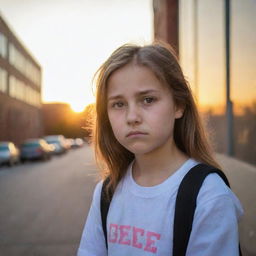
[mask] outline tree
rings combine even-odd
[[[83,113],[83,128],[85,131],[86,137],[88,138],[88,142],[92,141],[91,140],[94,127],[96,114],[95,109],[95,103],[90,103],[92,104],[88,104]]]

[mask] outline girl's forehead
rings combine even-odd
[[[152,89],[162,91],[170,90],[169,86],[160,81],[153,71],[148,67],[132,63],[128,64],[112,73],[108,80],[107,89],[108,94],[117,92],[118,91],[122,91],[126,92],[128,90],[148,90]]]
[[[137,77],[138,75],[145,76],[155,76],[154,72],[149,67],[135,63],[136,62],[131,62],[121,67],[116,70],[111,74],[110,78],[127,75],[129,76],[132,74],[136,75]]]

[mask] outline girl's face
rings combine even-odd
[[[182,117],[182,111],[175,107],[172,95],[170,89],[163,85],[149,68],[133,64],[129,64],[114,72],[108,80],[107,101],[107,107],[108,115],[113,132],[118,142],[128,150],[136,155],[147,154],[152,152],[164,146],[173,140],[173,131],[175,119]]]

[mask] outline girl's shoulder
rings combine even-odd
[[[202,185],[197,198],[205,202],[223,196],[230,197],[233,193],[230,188],[226,185],[222,178],[216,173],[210,173],[205,179]]]
[[[99,202],[100,200],[103,183],[103,180],[100,180],[96,185],[94,189],[93,196],[93,200],[91,201],[95,202]]]
[[[243,210],[241,204],[239,200],[233,191],[228,187],[220,176],[216,173],[212,173],[207,176],[204,181],[198,195],[197,200],[197,204],[198,208],[202,208],[209,207],[212,205],[217,204],[215,203],[221,204],[222,201],[223,204],[233,205],[233,210],[234,208],[237,213],[239,217],[243,214]]]

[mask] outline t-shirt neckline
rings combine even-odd
[[[126,179],[128,183],[131,192],[137,196],[147,198],[158,196],[169,191],[169,193],[177,187],[185,175],[191,168],[197,164],[196,160],[190,158],[190,159],[186,160],[176,171],[160,184],[154,186],[146,187],[137,184],[133,178],[132,173],[132,169],[134,162],[134,161],[130,164],[127,171],[127,175]]]

